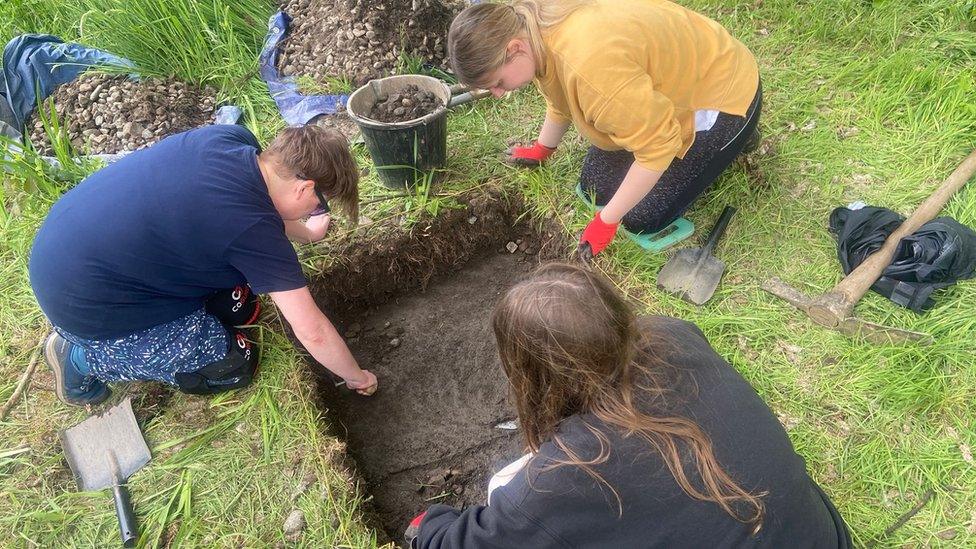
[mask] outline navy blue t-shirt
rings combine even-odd
[[[53,206],[34,240],[29,267],[32,288],[43,312],[55,326],[85,339],[113,339],[182,317],[202,307],[207,297],[248,281],[255,293],[293,290],[307,285],[294,249],[285,234],[284,223],[273,204],[257,163],[258,142],[247,129],[234,125],[213,125],[170,136],[149,148],[134,153],[86,178]]]

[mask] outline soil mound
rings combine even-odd
[[[445,60],[447,35],[451,20],[468,4],[463,0],[284,0],[282,9],[293,18],[288,37],[282,45],[279,68],[284,76],[308,76],[322,84],[335,77],[346,77],[358,86],[371,79],[393,73],[401,54],[406,53],[438,67],[448,68]]]
[[[432,93],[412,84],[405,87],[399,92],[391,94],[386,100],[375,103],[370,112],[369,118],[385,123],[409,121],[420,118],[434,111],[442,105],[441,101]]]
[[[135,82],[123,75],[114,76],[100,73],[88,73],[58,87],[48,100],[53,100],[58,117],[65,129],[72,144],[77,150],[88,154],[132,151],[146,147],[167,136],[212,122],[215,108],[215,91],[209,88],[201,89],[175,79],[145,78]],[[35,115],[28,125],[31,141],[42,154],[52,154],[51,146],[39,116]]]

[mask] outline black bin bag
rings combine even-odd
[[[892,262],[870,289],[919,314],[935,305],[930,295],[936,290],[950,286],[959,280],[971,278],[976,274],[976,232],[951,218],[941,217],[924,224],[914,233],[902,239],[897,248]],[[898,228],[905,218],[886,208],[866,206],[859,209],[837,208],[831,213],[829,221],[830,231],[836,235],[838,244],[838,256],[845,274],[849,273],[874,252],[880,249],[887,237]]]

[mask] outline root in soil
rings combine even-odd
[[[371,109],[369,117],[374,120],[387,123],[408,121],[420,118],[437,110],[443,103],[430,91],[420,89],[417,85],[412,84],[406,86],[398,92],[390,94],[385,100],[376,102]]]
[[[371,79],[389,74],[396,69],[399,58],[404,54],[408,54],[434,66],[447,69],[445,58],[447,35],[450,23],[466,4],[464,0],[288,0],[283,2],[283,10],[293,18],[288,37],[282,45],[279,68],[285,76],[307,76],[324,85],[330,77],[346,76],[358,86]]]
[[[89,72],[68,83],[59,86],[49,99],[53,101],[59,119],[75,149],[85,154],[114,153],[144,148],[169,135],[188,130],[212,122],[215,108],[215,91],[208,88],[201,89],[178,80],[147,77],[139,81],[132,81],[126,76]],[[31,141],[41,154],[49,155],[53,152],[40,117],[36,115],[28,125]]]

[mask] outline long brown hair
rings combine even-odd
[[[659,400],[673,392],[674,369],[654,351],[668,342],[641,334],[631,308],[605,278],[578,264],[550,263],[542,266],[529,278],[510,289],[494,309],[492,323],[503,368],[509,379],[525,442],[534,453],[549,439],[568,456],[554,466],[579,466],[616,494],[619,513],[623,510],[618,492],[592,469],[607,460],[611,451],[606,437],[593,426],[588,426],[601,445],[597,456],[584,459],[556,434],[560,421],[575,414],[591,414],[607,425],[619,428],[625,436],[640,436],[660,453],[679,486],[693,499],[713,502],[737,520],[754,525],[754,533],[760,529],[764,515],[762,495],[753,495],[741,487],[718,463],[709,438],[696,422],[684,417],[647,415],[636,408],[635,400],[643,395]],[[686,473],[685,465],[698,473],[703,489],[697,488]],[[681,459],[683,449],[691,450],[688,464]]]
[[[514,0],[508,4],[484,2],[467,7],[452,21],[448,38],[448,55],[453,70],[461,83],[471,87],[477,87],[484,84],[483,80],[506,62],[506,50],[510,40],[521,37],[528,40],[536,63],[537,75],[544,74],[546,57],[542,34],[543,29],[557,24],[577,9],[585,5],[591,4],[594,0]]]

